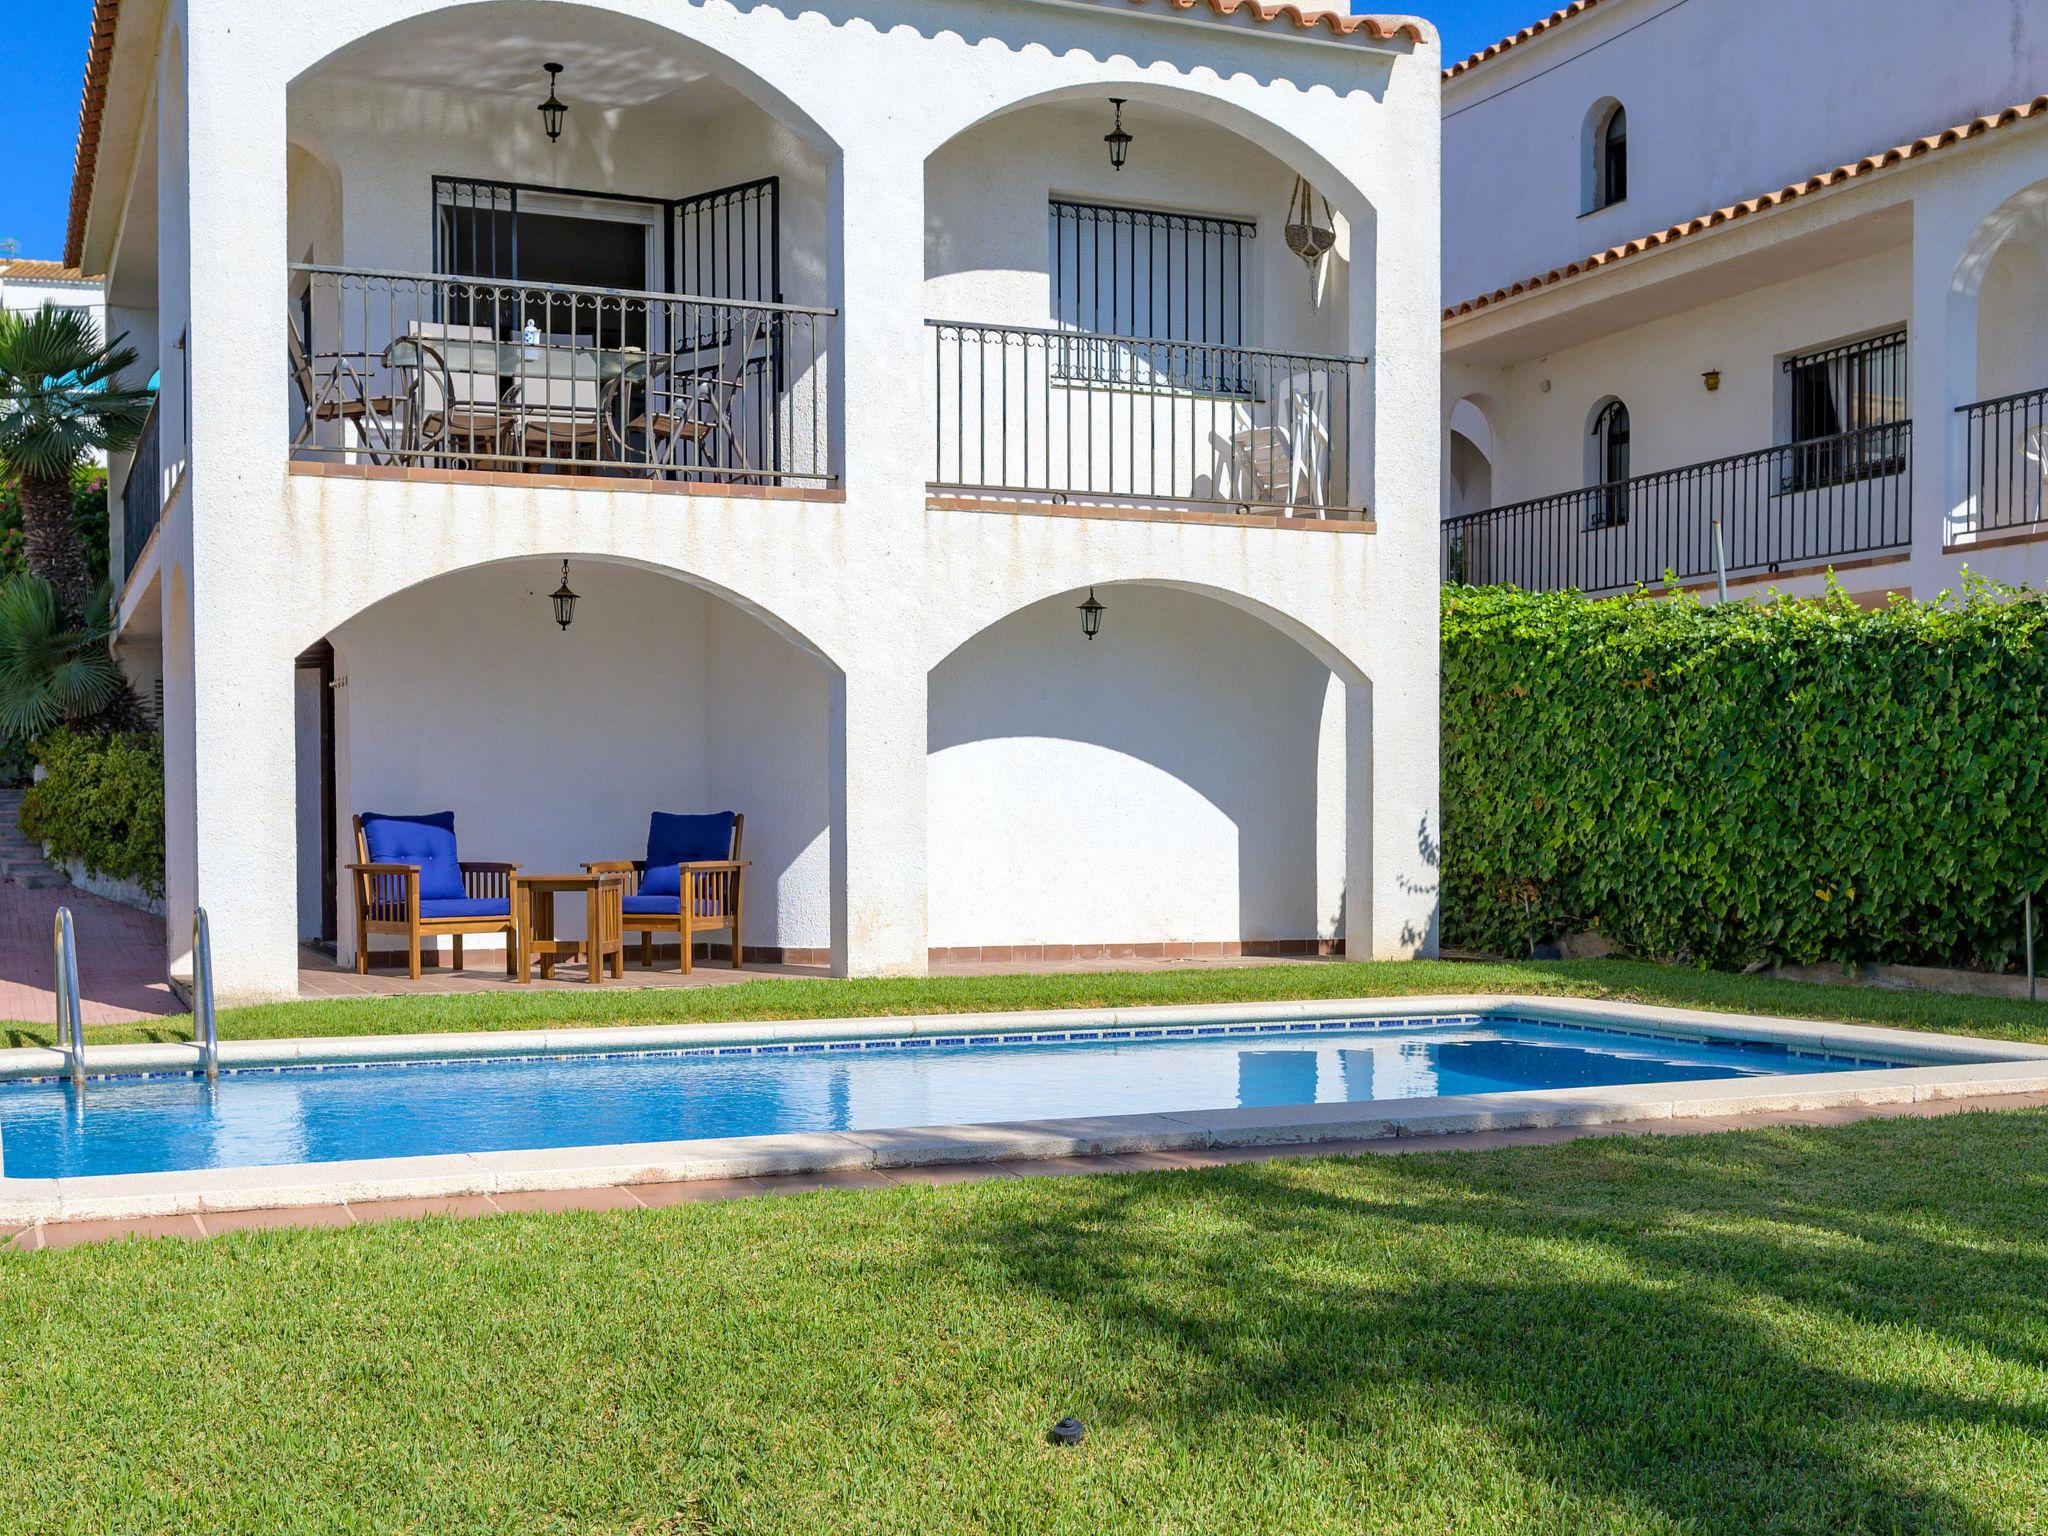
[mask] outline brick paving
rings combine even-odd
[[[549,1191],[370,1201],[308,1207],[137,1219],[81,1221],[10,1230],[0,1227],[0,1252],[63,1248],[116,1239],[155,1237],[208,1238],[231,1230],[351,1225],[435,1217],[466,1218],[519,1212],[622,1211],[700,1202],[832,1190],[854,1190],[1023,1178],[1185,1170],[1307,1156],[1416,1154],[1555,1144],[1593,1137],[1703,1135],[1764,1128],[1834,1126],[1870,1119],[1943,1117],[1960,1113],[2048,1108],[2048,1093],[1597,1126],[1530,1129],[1296,1145],[1148,1152],[1026,1161],[838,1171]]]
[[[31,888],[9,880],[0,883],[0,1021],[26,1022],[48,1032],[55,1020],[52,947],[54,918],[60,905],[71,908],[78,945],[82,1019],[87,1026],[141,1022],[186,1011],[168,985],[163,919],[72,887]],[[20,1044],[0,1030],[0,1044]]]

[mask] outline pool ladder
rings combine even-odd
[[[73,1088],[83,1091],[85,1075],[84,1041],[78,975],[75,932],[72,914],[68,907],[59,907],[54,918],[53,947],[56,1011],[56,1046],[67,1058]]]
[[[74,919],[69,907],[60,907],[55,915],[53,937],[57,1048],[66,1056],[71,1083],[82,1092],[85,1079],[85,1053]],[[195,911],[193,951],[194,955],[193,1005],[195,1042],[199,1049],[204,1076],[209,1084],[218,1081],[219,1055],[209,924],[204,908]]]
[[[206,1081],[210,1084],[217,1082],[219,1069],[219,1051],[214,993],[214,972],[210,942],[210,928],[204,907],[195,909],[193,948],[194,963],[192,996],[194,1023],[194,1039],[199,1048]]]

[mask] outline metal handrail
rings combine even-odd
[[[69,1059],[69,1074],[74,1088],[83,1091],[85,1076],[84,1040],[77,963],[75,928],[70,908],[60,906],[55,915],[53,933],[53,962],[55,974],[56,1020],[58,1049],[65,1052]]]
[[[455,285],[470,284],[489,287],[515,287],[523,291],[556,293],[572,297],[591,297],[678,302],[821,316],[839,316],[838,308],[686,293],[621,289],[583,285],[568,285],[518,279],[295,263],[288,269],[295,273],[365,279]]]
[[[194,958],[193,988],[194,1039],[200,1051],[205,1078],[210,1083],[217,1082],[219,1070],[219,1051],[209,924],[205,909],[196,908],[194,918],[193,954]]]
[[[1341,365],[1370,365],[1366,354],[1337,354],[1278,348],[1265,348],[1163,335],[1147,336],[1046,327],[1010,325],[1001,322],[947,319],[926,319],[925,326],[983,333],[993,333],[1076,342],[1115,344],[1158,349],[1175,348],[1224,352],[1249,357]]]

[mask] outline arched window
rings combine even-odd
[[[1588,528],[1617,527],[1629,521],[1630,417],[1626,404],[1616,398],[1605,403],[1595,414],[1591,434],[1591,474],[1594,486],[1587,513]]]
[[[1597,103],[1588,113],[1585,126],[1582,180],[1585,212],[1592,213],[1624,201],[1628,194],[1627,116],[1624,106],[1610,98]]]

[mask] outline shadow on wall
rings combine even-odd
[[[937,946],[1045,943],[1178,942],[1313,938],[1318,934],[1318,827],[1342,840],[1341,807],[1333,829],[1319,816],[1318,759],[1332,674],[1296,642],[1215,599],[1153,587],[1102,588],[1107,610],[1099,639],[1085,640],[1071,595],[1034,605],[985,630],[933,670],[929,695],[931,942]]]

